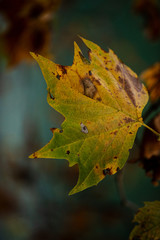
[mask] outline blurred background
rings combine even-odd
[[[127,240],[130,232],[134,225],[132,221],[134,215],[132,210],[120,205],[120,199],[116,187],[115,176],[108,176],[96,186],[69,197],[68,193],[77,182],[78,170],[76,166],[69,168],[67,160],[39,159],[33,160],[27,158],[30,154],[44,146],[51,139],[52,135],[50,128],[60,127],[63,117],[51,108],[47,103],[47,96],[46,85],[41,72],[37,64],[29,55],[30,51],[36,52],[62,65],[71,65],[73,58],[73,43],[75,40],[86,53],[84,45],[77,36],[80,35],[98,44],[104,49],[111,48],[125,64],[132,68],[138,75],[146,69],[159,61],[160,49],[160,1],[146,0],[138,0],[134,1],[128,0],[41,0],[0,0],[0,240],[87,240],[92,239]],[[153,155],[152,148],[156,145],[151,146],[148,155],[145,155],[151,142],[157,141],[142,129],[139,132],[128,163],[126,164],[124,176],[124,184],[127,197],[140,207],[143,206],[144,201],[160,200],[159,188],[152,185],[151,180],[146,175],[144,168],[154,184],[158,185],[160,166],[160,145],[156,146],[156,150]],[[154,124],[153,120],[160,110],[158,101],[154,102],[150,101],[144,113],[148,122]],[[154,159],[154,164],[146,164],[145,159]],[[156,122],[160,128],[160,116]],[[144,169],[140,168],[140,164]]]

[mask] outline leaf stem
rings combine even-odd
[[[123,178],[124,176],[124,168],[118,172],[115,177],[116,182],[117,190],[119,194],[121,203],[122,205],[127,207],[131,209],[133,212],[137,212],[138,208],[138,206],[134,203],[128,200],[125,193],[124,186]]]
[[[157,136],[158,136],[158,141],[160,141],[160,133],[156,132],[155,130],[151,128],[147,125],[144,123],[142,125],[149,129],[151,131]]]

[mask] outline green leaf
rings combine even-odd
[[[108,174],[114,174],[123,167],[129,155],[129,149],[132,148],[138,128],[143,124],[142,117],[142,111],[148,100],[148,94],[143,84],[139,82],[136,74],[129,68],[119,60],[112,50],[107,53],[97,45],[89,41],[82,38],[83,41],[89,49],[89,61],[85,59],[76,43],[75,48],[73,66],[64,66],[56,64],[45,58],[39,55],[32,53],[32,55],[39,64],[47,84],[48,96],[48,103],[66,118],[60,129],[54,129],[53,133],[53,137],[49,143],[41,149],[30,156],[32,158],[50,158],[67,159],[70,167],[77,163],[79,167],[79,178],[77,184],[72,190],[70,194],[76,193],[97,184]]]
[[[135,226],[130,235],[129,240],[159,240],[160,238],[160,201],[155,201],[153,202],[145,202],[145,206],[139,209],[138,213],[135,216],[133,221],[138,223],[139,224]]]

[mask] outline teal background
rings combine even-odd
[[[48,105],[46,100],[47,94],[46,85],[41,72],[35,61],[29,64],[24,61],[11,69],[7,69],[7,59],[6,55],[1,55],[0,66],[0,155],[0,240],[49,240],[53,239],[64,240],[84,240],[93,239],[123,240],[127,239],[133,226],[133,211],[121,206],[115,183],[115,176],[108,176],[95,187],[91,188],[72,196],[68,196],[68,193],[76,183],[78,175],[77,166],[70,168],[66,160],[40,159],[33,160],[27,159],[29,155],[43,146],[52,138],[51,127],[59,127],[64,119]],[[160,44],[158,40],[153,42],[147,38],[143,30],[143,18],[134,14],[133,6],[134,1],[122,0],[114,0],[110,1],[104,0],[81,0],[73,1],[64,1],[57,11],[52,22],[52,46],[51,50],[54,62],[64,65],[71,65],[73,58],[73,42],[76,41],[87,55],[87,50],[78,37],[80,35],[98,44],[106,51],[109,46],[123,62],[139,74],[145,69],[159,60]],[[160,200],[159,187],[153,187],[150,180],[139,166],[135,164],[126,164],[124,182],[127,197],[141,207],[144,201]],[[136,142],[131,154],[131,159],[137,152],[138,146]]]

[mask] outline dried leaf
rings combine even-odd
[[[160,143],[158,140],[157,142],[157,137],[150,131],[147,130],[149,129],[145,129],[144,135],[142,141],[140,158],[139,160],[140,164],[144,169],[147,175],[148,176],[152,179],[152,183],[156,186],[158,185],[158,181],[160,180]],[[160,132],[160,114],[158,114],[149,124],[149,126]]]
[[[160,63],[157,63],[155,64],[143,72],[140,77],[144,83],[145,83],[148,90],[149,91],[150,99],[153,103],[157,101],[160,97]]]
[[[136,74],[119,60],[111,49],[108,53],[102,50],[99,46],[87,40],[82,39],[89,49],[89,55],[90,61],[86,60],[75,42],[75,48],[74,61],[72,66],[64,66],[54,63],[39,55],[32,53],[32,56],[36,59],[40,66],[47,84],[48,94],[48,103],[65,117],[62,128],[53,130],[53,137],[49,143],[40,150],[30,156],[32,158],[51,158],[68,159],[70,167],[77,163],[79,167],[79,178],[77,184],[69,194],[73,194],[80,191],[97,184],[108,174],[114,174],[124,166],[129,154],[129,149],[131,149],[138,129],[143,123],[141,116],[142,111],[148,100],[148,94],[143,84],[139,82]]]

